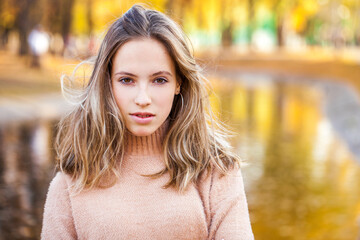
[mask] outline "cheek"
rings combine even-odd
[[[120,89],[114,88],[113,89],[114,98],[119,109],[121,113],[124,111],[126,106],[128,105],[127,100],[129,98],[128,94]]]
[[[161,95],[159,94],[157,98],[158,98],[158,104],[160,108],[161,108],[163,112],[167,112],[170,113],[173,104],[174,96],[175,96],[174,93],[170,92],[168,92],[166,93]]]

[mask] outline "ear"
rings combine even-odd
[[[178,95],[180,92],[181,84],[177,82],[176,86],[175,95]]]

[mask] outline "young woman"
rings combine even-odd
[[[171,20],[161,13],[135,5],[111,25],[101,45],[91,77],[78,106],[61,121],[56,144],[59,171],[50,184],[45,207],[41,239],[233,239],[249,240],[253,238],[238,158],[232,154],[224,137],[208,114],[207,92],[197,65],[190,51],[187,39],[180,28]]]

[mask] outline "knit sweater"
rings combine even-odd
[[[220,173],[216,170],[203,173],[196,184],[192,184],[184,193],[180,193],[173,188],[162,188],[168,180],[170,175],[165,174],[159,178],[153,179],[140,175],[155,173],[164,168],[161,146],[165,130],[163,125],[154,134],[144,137],[137,137],[130,134],[127,135],[126,153],[120,169],[120,177],[112,187],[87,190],[75,195],[70,192],[71,178],[62,172],[58,172],[50,184],[45,205],[44,212],[41,239],[168,239],[187,239],[191,240],[200,239],[225,239],[250,240],[254,238],[251,228],[242,178],[240,169],[235,169],[228,175],[220,177]]]

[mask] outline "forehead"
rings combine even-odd
[[[112,61],[112,72],[122,70],[139,72],[158,71],[169,71],[174,72],[175,70],[174,64],[166,48],[160,41],[150,38],[141,38],[128,41],[119,48],[115,54]]]

